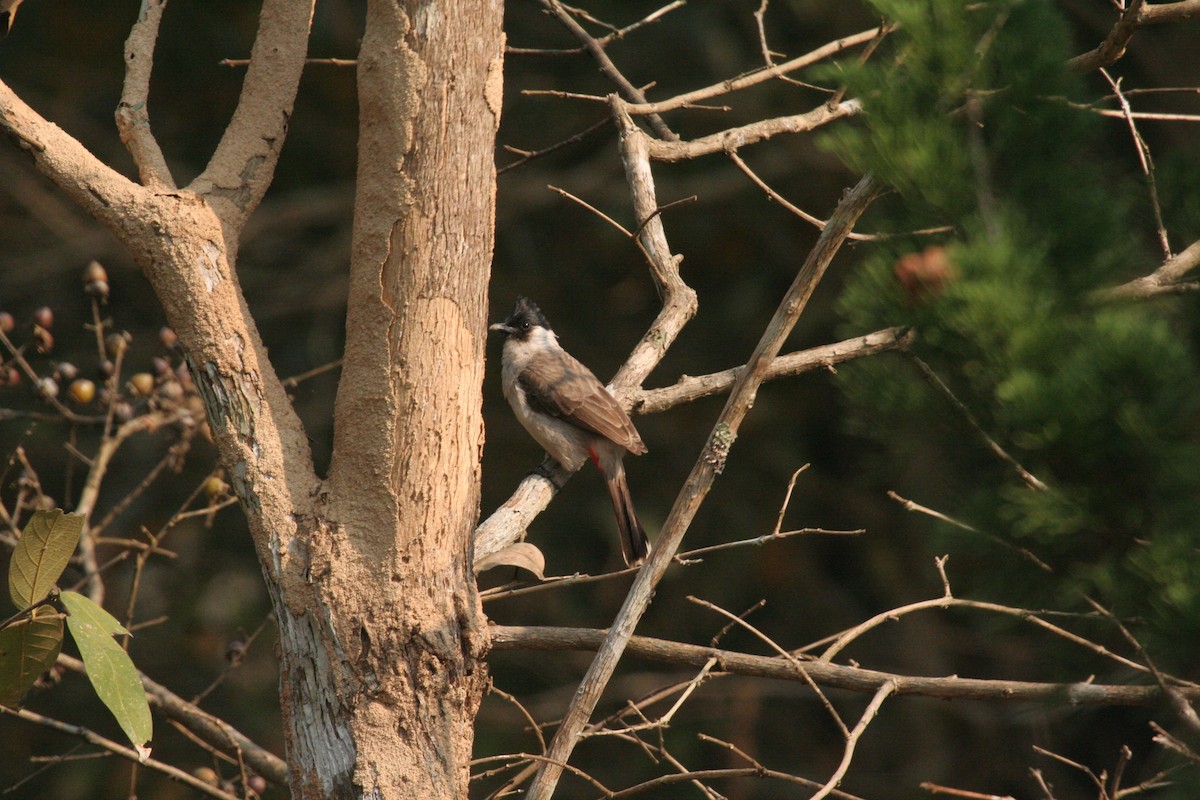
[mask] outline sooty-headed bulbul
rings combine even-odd
[[[624,453],[642,454],[648,451],[627,413],[589,369],[565,351],[537,306],[526,297],[518,297],[513,312],[504,322],[491,325],[489,330],[505,333],[502,357],[502,391],[524,428],[563,467],[574,472],[590,457],[604,479],[614,508],[624,558],[627,565],[641,564],[649,553],[649,542],[634,510],[623,465]]]

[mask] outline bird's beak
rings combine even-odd
[[[505,323],[495,323],[490,325],[489,326],[488,331],[497,331],[509,334],[514,333],[515,329]]]

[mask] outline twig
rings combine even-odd
[[[141,764],[151,769],[162,773],[177,781],[184,783],[206,795],[223,800],[240,800],[237,796],[223,791],[173,766],[149,757],[142,757],[134,750],[119,744],[85,727],[66,723],[34,712],[28,709],[13,710],[0,705],[0,713],[7,714],[40,726],[79,738],[110,753],[120,756],[136,764]]]
[[[786,199],[776,191],[751,169],[735,150],[729,150],[726,154],[743,173],[772,199],[788,211],[815,226],[822,231],[828,222],[806,212]],[[952,232],[954,228],[948,225],[928,228],[902,233],[871,234],[852,232],[848,238],[855,241],[884,241],[893,238],[915,236],[932,235]]]
[[[340,358],[283,380],[282,385],[286,388],[295,388],[302,382],[327,372],[341,367],[344,360]]]
[[[587,137],[609,125],[611,121],[611,117],[607,115],[605,117],[581,131],[557,143],[535,151],[522,150],[506,145],[504,149],[522,157],[517,160],[497,169],[497,176],[521,166],[528,162],[552,153],[569,145],[584,141]]]
[[[1153,162],[1149,147],[1141,135],[1132,116],[1132,110],[1128,101],[1122,92],[1119,80],[1114,80],[1105,68],[1101,68],[1100,73],[1112,88],[1121,106],[1130,130],[1143,174],[1146,179],[1157,231],[1164,258],[1168,260],[1172,257],[1172,253],[1162,214],[1157,188]]]
[[[1165,677],[1159,670],[1141,643],[1112,612],[1091,598],[1084,598],[1094,610],[1111,622],[1128,642],[1133,646],[1160,687],[1169,700],[1170,705],[1184,725],[1194,733],[1200,733],[1200,719],[1195,710],[1175,686],[1169,684]]]
[[[895,692],[896,687],[893,682],[886,682],[878,689],[857,723],[846,738],[842,760],[820,791],[813,795],[809,800],[823,800],[830,795],[835,787],[841,782],[849,768],[857,743],[870,723],[876,716],[886,698]]]
[[[745,620],[711,603],[689,596],[688,600],[718,613],[726,617],[736,624],[746,629],[774,650],[781,657],[787,660],[814,692],[823,706],[832,718],[844,737],[849,737],[850,732],[839,714],[817,684],[808,674],[805,667],[796,656],[781,647],[769,637]]]
[[[989,540],[1015,552],[1045,572],[1053,573],[1054,569],[1028,549],[1013,543],[997,535],[982,531],[968,524],[903,497],[894,491],[890,490],[886,493],[889,498],[898,502],[907,511],[925,514],[963,530],[983,536]]]
[[[513,695],[500,689],[491,683],[488,688],[488,692],[497,696],[507,701],[514,706],[529,724],[530,728],[536,737],[538,741],[540,751],[543,755],[546,750],[546,742],[540,726],[525,706]]]
[[[140,672],[138,674],[149,701],[168,718],[179,723],[212,746],[225,751],[238,751],[256,772],[273,783],[286,786],[289,778],[287,765],[283,760],[251,740],[231,725],[193,705]],[[83,674],[85,670],[83,662],[64,654],[60,654],[57,663],[75,672]]]
[[[547,188],[576,203],[592,212],[611,225],[616,228],[627,238],[633,238],[634,234],[622,225],[603,212],[584,200],[569,192],[563,189],[553,185],[548,185]]]
[[[322,66],[353,67],[357,66],[358,60],[354,59],[325,57],[321,58],[304,58],[304,66]],[[246,67],[250,65],[251,59],[223,59],[218,62],[218,65],[228,67]]]
[[[856,98],[835,103],[825,103],[808,112],[782,117],[766,119],[729,129],[688,141],[676,140],[669,141],[653,140],[649,148],[651,157],[657,161],[674,162],[696,158],[701,156],[734,151],[741,147],[765,141],[779,134],[798,134],[812,131],[838,120],[855,116],[862,112],[863,106]]]
[[[936,388],[943,394],[996,455],[1002,460],[1012,466],[1020,478],[1031,488],[1040,491],[1047,491],[1048,487],[1020,464],[986,432],[967,407],[955,396],[953,392],[923,360],[910,352],[905,352],[908,357],[930,384]]]
[[[629,114],[638,115],[660,113],[681,108],[693,107],[696,103],[753,86],[806,67],[856,46],[869,43],[892,28],[877,27],[832,41],[808,53],[772,67],[765,67],[742,76],[682,94],[672,98],[652,103],[630,104],[627,109]]]
[[[639,28],[657,21],[670,12],[686,5],[686,0],[672,0],[674,1],[660,8],[641,19],[622,28],[616,29],[601,37],[596,38],[596,42],[603,47],[615,40],[621,39],[628,34]],[[505,50],[506,54],[525,55],[543,55],[554,56],[583,54],[587,52],[584,47],[550,49],[546,48],[525,48],[508,46]]]
[[[602,73],[617,86],[622,97],[630,103],[646,103],[645,95],[624,76],[608,56],[602,44],[588,33],[564,8],[558,0],[541,0],[543,6],[580,41],[589,54],[595,59]],[[651,126],[659,137],[672,142],[680,138],[667,125],[659,115],[652,113],[646,116]]]
[[[925,781],[919,784],[919,788],[934,794],[942,794],[949,795],[967,800],[1016,800],[1010,795],[1002,795],[988,794],[960,789],[940,785],[927,781]]]

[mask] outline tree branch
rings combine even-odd
[[[1130,40],[1142,21],[1140,12],[1145,0],[1132,0],[1122,13],[1120,17],[1103,42],[1093,50],[1068,60],[1068,68],[1079,73],[1087,73],[1099,68],[1110,66],[1123,56]]]
[[[976,679],[972,678],[907,676],[814,660],[803,662],[805,675],[824,687],[873,694],[890,681],[896,685],[895,694],[946,699],[1021,702],[1053,702],[1072,705],[1154,707],[1168,701],[1158,685],[1109,685],[1089,682],[1061,683]],[[800,682],[806,680],[789,661],[781,657],[756,655],[642,636],[632,636],[627,651],[635,657],[679,667],[702,667],[709,658],[716,657],[719,670],[746,676]],[[595,629],[491,625],[493,650],[566,651],[596,651],[603,645],[608,632]],[[1200,687],[1190,686],[1176,689],[1182,696],[1192,701],[1200,700]]]
[[[126,72],[121,98],[115,114],[119,134],[138,168],[142,183],[150,188],[175,190],[176,186],[159,145],[151,131],[148,108],[149,87],[153,65],[153,54],[166,0],[146,0],[125,44],[124,53]]]
[[[56,125],[46,120],[16,95],[8,85],[0,80],[0,129],[14,139],[16,146],[30,154],[35,169],[53,182],[89,214],[119,235],[122,226],[127,225],[126,212],[146,199],[146,189],[130,181],[100,161],[79,142]]]
[[[268,780],[281,786],[288,786],[288,771],[286,763],[280,758],[251,740],[231,725],[185,700],[139,671],[138,675],[142,683],[149,701],[167,717],[179,723],[210,745],[224,752],[233,752],[241,756],[253,770]],[[86,671],[83,662],[61,653],[58,657],[58,663],[80,674]]]
[[[882,352],[908,349],[914,338],[913,331],[900,327],[893,327],[839,342],[778,356],[769,365],[763,376],[764,381],[793,376],[818,369],[832,369],[835,365]],[[671,386],[654,389],[644,389],[630,394],[633,414],[658,413],[692,401],[728,390],[735,382],[744,365],[701,376],[684,376]]]
[[[689,141],[652,141],[649,147],[650,155],[655,160],[673,162],[737,149],[743,146],[763,142],[780,133],[801,133],[810,131],[840,119],[857,115],[862,111],[862,104],[857,100],[848,100],[834,104],[825,103],[806,113],[758,121]]]
[[[251,52],[251,58],[237,107],[208,165],[188,188],[212,203],[225,223],[239,230],[264,195],[273,177],[275,165],[286,134],[305,58],[314,0],[263,0],[258,32]]]
[[[881,26],[832,41],[808,53],[774,66],[762,68],[737,78],[728,80],[654,103],[630,104],[626,110],[630,115],[641,115],[659,113],[680,108],[685,108],[708,99],[763,83],[803,68],[838,54],[849,48],[868,43],[892,30],[887,26]]]
[[[1142,299],[1178,290],[1182,286],[1180,282],[1183,277],[1200,265],[1200,240],[1196,240],[1185,249],[1167,260],[1151,274],[1138,278],[1116,287],[1100,290],[1093,294],[1093,299],[1102,302],[1130,299]]]
[[[185,784],[206,795],[223,800],[238,800],[237,796],[223,791],[195,777],[190,773],[173,766],[148,757],[143,758],[134,750],[119,744],[85,727],[71,724],[41,715],[27,709],[13,710],[0,705],[0,713],[5,713],[31,723],[79,738],[110,753],[164,774],[175,780]]]
[[[562,6],[557,0],[542,0],[542,5],[581,42],[584,48],[597,62],[602,73],[617,86],[623,98],[630,103],[647,103],[645,95],[624,76],[611,60],[604,49],[603,44],[590,35]],[[675,141],[680,138],[666,124],[659,115],[651,113],[647,117],[656,134],[664,140]]]

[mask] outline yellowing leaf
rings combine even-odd
[[[55,585],[78,544],[84,517],[74,514],[66,514],[59,509],[50,511],[37,511],[30,518],[13,552],[9,572],[9,589],[11,598],[18,609],[24,609],[43,599]]]
[[[0,631],[0,705],[15,707],[40,675],[53,665],[61,648],[63,637],[62,618],[56,610],[47,606],[42,606],[35,610],[32,617]]]
[[[112,635],[128,633],[112,615],[83,595],[68,591],[62,593],[61,598],[70,615],[67,619],[68,627],[86,666],[88,676],[97,694],[112,713],[132,744],[140,750],[152,737],[152,721],[144,690],[132,661]]]

